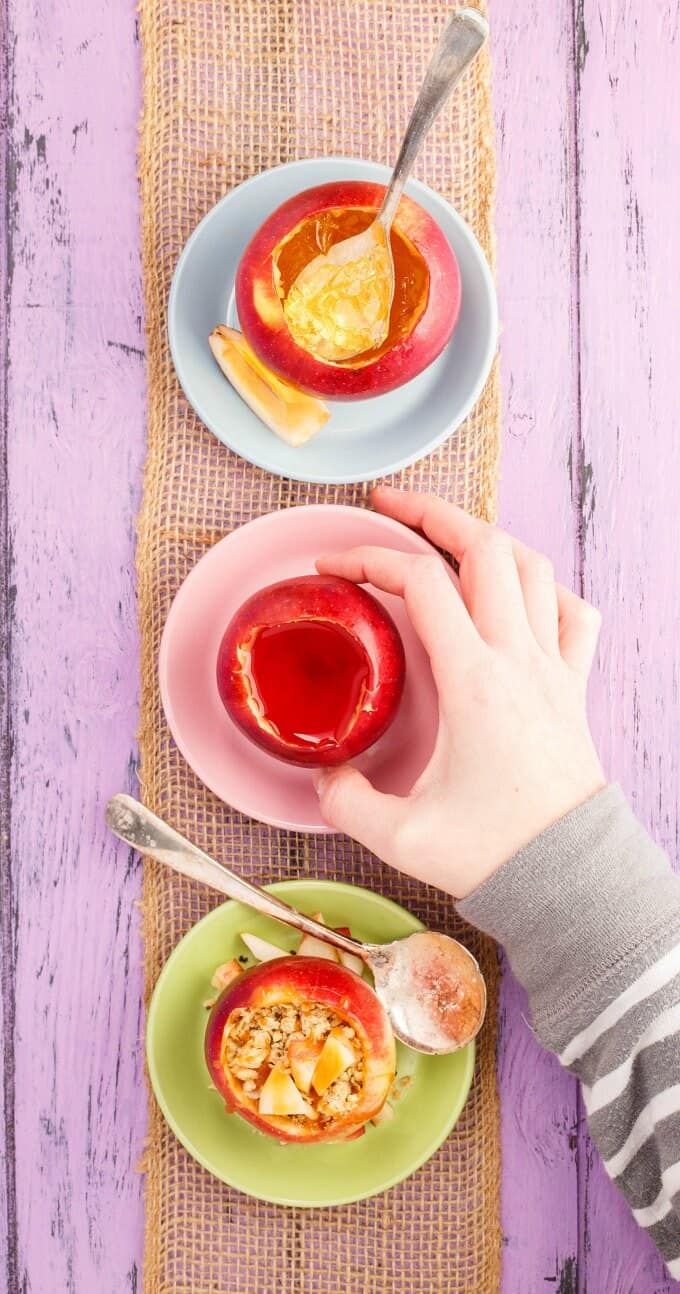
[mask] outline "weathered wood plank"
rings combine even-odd
[[[501,353],[505,419],[499,520],[524,540],[550,553],[564,581],[571,583],[578,565],[576,524],[567,461],[578,423],[578,382],[574,302],[575,298],[573,158],[573,74],[570,0],[548,5],[539,0],[520,6],[499,1],[491,7],[498,155],[498,283],[502,324]],[[503,1294],[551,1289],[566,1294],[575,1291],[578,1242],[576,1137],[578,1110],[576,1084],[536,1042],[527,1022],[524,998],[508,975],[501,993],[499,1077],[502,1098],[504,1271]]]
[[[9,535],[15,596],[11,629],[12,920],[16,927],[16,1125],[17,1265],[8,1288],[34,1291],[137,1290],[141,1242],[141,1177],[134,1171],[141,1152],[145,1115],[141,1076],[140,951],[133,905],[140,878],[103,829],[105,795],[133,782],[137,684],[137,641],[133,588],[133,541],[143,450],[143,380],[135,160],[139,88],[133,0],[103,7],[76,0],[57,6],[11,0],[9,14],[14,67],[9,144],[16,187],[8,212],[14,252],[10,307],[8,402]]]
[[[677,90],[680,71],[680,4],[675,0],[656,6],[584,0],[579,41],[581,60],[578,126],[580,246],[580,338],[584,488],[582,519],[585,591],[602,609],[604,620],[598,679],[592,695],[596,734],[609,772],[622,782],[642,820],[678,862],[678,790],[680,779],[677,607],[680,594],[680,555],[676,538],[680,455],[677,421],[680,404],[680,332],[678,328],[677,287],[680,264],[680,183],[677,170],[680,142]],[[680,1283],[669,1281],[652,1246],[635,1225],[584,1135],[580,1159],[583,1227],[581,1289],[612,1294],[680,1291]]]
[[[0,214],[2,245],[0,249],[0,1041],[2,1048],[2,1066],[0,1070],[0,1266],[8,1290],[16,1287],[16,1195],[14,1137],[14,1052],[13,1045],[15,1001],[13,941],[10,815],[10,760],[11,738],[9,707],[9,622],[10,580],[7,509],[8,497],[7,466],[7,311],[12,255],[10,231]],[[9,155],[7,147],[7,115],[10,66],[6,5],[0,5],[0,136],[2,143],[0,162],[0,213],[7,211],[9,191]]]

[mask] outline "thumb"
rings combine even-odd
[[[348,764],[335,769],[314,771],[313,781],[319,797],[321,813],[328,826],[351,836],[385,861],[390,861],[395,834],[403,813],[405,802],[399,797],[378,792],[359,770]]]

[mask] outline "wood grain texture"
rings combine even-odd
[[[9,666],[10,574],[8,532],[7,432],[8,428],[7,384],[8,337],[7,330],[11,266],[11,245],[5,215],[8,203],[9,157],[7,128],[10,73],[9,37],[5,9],[0,6],[0,137],[2,144],[0,167],[0,224],[2,228],[2,247],[0,253],[0,714],[0,1034],[3,1062],[0,1072],[0,1267],[8,1290],[16,1288],[16,1184],[14,1130],[14,1019],[15,1013],[13,956],[11,837],[10,812],[10,762],[11,740],[9,686]]]
[[[132,561],[143,446],[143,377],[135,151],[140,75],[133,0],[102,6],[68,0],[55,11],[45,0],[10,0],[4,31],[12,58],[0,105],[8,149],[0,177],[3,232],[0,291],[10,322],[0,386],[0,932],[4,1070],[1,1096],[0,1251],[8,1294],[138,1290],[142,1224],[141,1177],[134,1171],[144,1143],[139,952],[133,903],[138,891],[137,871],[102,831],[102,805],[108,793],[134,783],[137,670]],[[660,841],[677,855],[677,650],[674,640],[680,570],[675,519],[680,447],[675,431],[680,363],[676,294],[680,248],[677,169],[680,123],[673,101],[680,63],[678,0],[643,9],[631,0],[529,0],[523,8],[495,0],[492,9],[499,175],[498,242],[506,428],[500,504],[503,524],[552,555],[562,578],[584,588],[606,615],[592,710],[604,758]],[[668,1294],[678,1290],[607,1179],[585,1134],[574,1084],[534,1042],[518,989],[505,977],[498,1058],[503,1104],[504,1294]]]
[[[8,237],[12,246],[7,382],[8,547],[11,584],[9,643],[11,751],[11,885],[4,919],[11,937],[6,1005],[17,1005],[13,1034],[8,1040],[6,1075],[14,1085],[16,1199],[10,1189],[8,1290],[41,1294],[99,1289],[111,1294],[137,1289],[141,1238],[141,1179],[136,1171],[146,1118],[141,1072],[140,952],[136,925],[137,867],[116,849],[102,822],[106,794],[133,783],[137,682],[137,642],[132,571],[134,532],[143,450],[143,378],[135,158],[139,92],[134,3],[27,5],[12,0],[8,15],[14,74],[10,85]]]
[[[517,42],[527,39],[499,106],[499,75],[496,71],[497,118],[501,135],[499,182],[499,286],[506,327],[502,341],[502,369],[507,402],[500,519],[524,539],[549,552],[561,576],[601,607],[604,621],[598,672],[590,693],[594,726],[606,769],[624,785],[643,821],[677,859],[678,715],[678,648],[673,629],[680,586],[680,563],[674,534],[680,451],[675,431],[680,353],[674,301],[680,255],[676,166],[680,128],[673,95],[680,69],[679,8],[675,2],[644,11],[626,0],[600,4],[570,0],[560,14],[560,55],[552,61],[545,26],[550,17],[539,4],[506,15]],[[663,1294],[679,1290],[609,1180],[587,1136],[581,1103],[577,1124],[562,1128],[562,1152],[577,1148],[579,1235],[572,1235],[573,1259],[558,1260],[549,1287],[592,1294]],[[506,980],[506,1016],[513,1024],[499,1062],[503,1074],[511,1056],[520,1072],[504,1077],[504,1226],[517,1243],[516,1216],[535,1130],[553,1109],[552,1127],[558,1126],[561,1107],[535,1067],[532,1047],[524,1058],[517,1043],[516,1001]],[[521,1272],[506,1264],[504,1289],[539,1289],[534,1212],[527,1209],[526,1232],[534,1277],[523,1285]],[[532,1111],[522,1137],[510,1138],[508,1105],[513,1083]],[[547,1206],[538,1244],[560,1213],[547,1181]],[[549,181],[559,155],[563,168],[562,201],[556,203]],[[499,31],[506,4],[497,12],[495,39],[507,57],[508,41]],[[556,266],[571,262],[571,283],[556,281]],[[553,107],[566,77],[569,89],[557,115]],[[574,1201],[565,1196],[564,1206],[573,1217]],[[523,151],[510,156],[506,140]]]
[[[574,307],[575,268],[573,246],[573,120],[574,74],[572,55],[571,0],[546,5],[543,0],[534,0],[522,7],[498,2],[491,8],[498,165],[497,236],[504,430],[500,496],[501,523],[527,542],[552,554],[564,582],[572,584],[577,566],[574,504],[565,462],[578,420],[578,389]],[[499,1076],[502,1098],[504,1293],[517,1294],[555,1288],[575,1294],[578,1244],[577,1133],[578,1112],[577,1084],[537,1043],[529,1025],[525,998],[508,973],[503,980],[500,1010]]]
[[[677,630],[680,575],[678,532],[680,365],[677,289],[680,270],[680,186],[677,173],[680,139],[677,87],[680,76],[680,4],[675,0],[647,8],[626,0],[616,4],[584,0],[579,45],[581,54],[578,126],[581,420],[584,472],[582,528],[585,594],[603,610],[603,629],[598,674],[593,691],[593,717],[597,741],[608,772],[622,783],[641,819],[677,863],[680,770],[678,674],[680,659]],[[580,1150],[582,1288],[614,1294],[680,1291],[680,1283],[669,1281],[651,1243],[639,1232],[583,1132]]]

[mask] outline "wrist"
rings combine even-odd
[[[518,791],[516,813],[505,814],[497,829],[486,827],[484,855],[476,858],[474,867],[466,869],[457,880],[457,892],[452,896],[459,902],[470,898],[495,874],[511,863],[514,858],[570,814],[591,800],[606,788],[606,780],[599,764],[578,782],[565,789],[559,797],[552,796],[548,810],[546,806],[548,798],[540,788],[532,799]]]
[[[650,944],[680,928],[680,882],[673,875],[666,857],[637,822],[617,784],[608,786],[560,819],[514,855],[458,905],[461,916],[504,944],[514,973],[528,991],[536,1029],[546,1045],[559,1052],[566,1037],[589,1020],[595,1002],[600,1004],[623,961],[629,969],[646,962]]]

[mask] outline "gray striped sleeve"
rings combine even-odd
[[[637,1220],[648,1229],[674,1276],[680,1276],[680,878],[673,874],[667,858],[634,818],[619,787],[612,785],[555,824],[501,867],[498,872],[458,906],[464,917],[503,943],[514,971],[528,991],[536,1034],[582,1082],[591,1131],[609,1173],[626,1195]]]

